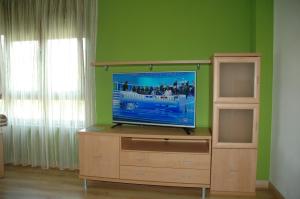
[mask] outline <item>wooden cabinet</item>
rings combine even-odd
[[[121,126],[114,128],[104,126],[85,129],[79,132],[79,148],[80,170],[80,178],[85,179],[118,182],[171,186],[196,187],[206,188],[210,186],[211,160],[211,134],[208,128],[196,128],[192,135],[187,135],[183,129],[179,128],[131,126]]]
[[[212,177],[212,184],[211,189],[213,193],[213,191],[222,192],[238,192],[255,193],[255,180],[252,179],[256,177],[256,169],[257,149],[213,149],[213,157],[212,162],[213,160],[212,169],[213,174]]]
[[[115,136],[105,135],[101,136],[90,134],[81,134],[79,137],[79,149],[80,171],[80,175],[99,177],[112,178],[119,178],[119,137]]]
[[[209,154],[184,153],[171,153],[151,152],[129,151],[121,151],[120,160],[120,164],[126,166],[141,166],[141,167],[145,166],[163,168],[163,167],[172,168],[196,169],[210,170],[210,161],[211,159]]]
[[[120,179],[143,180],[153,182],[180,183],[189,186],[193,184],[199,184],[209,186],[210,182],[210,163],[211,159],[210,152],[210,139],[192,139],[164,138],[139,138],[137,135],[132,137],[122,137],[121,140],[120,169]]]
[[[107,181],[156,185],[211,188],[211,193],[255,194],[259,112],[260,72],[260,56],[256,54],[247,54],[215,54],[213,60],[214,67],[213,118],[213,137],[212,142],[209,130],[204,128],[196,128],[192,135],[186,135],[182,129],[172,128],[133,126],[121,126],[113,129],[109,127],[91,128],[82,130],[79,134],[80,140],[80,178]]]
[[[209,170],[205,170],[183,169],[176,169],[163,167],[157,168],[149,167],[127,166],[121,166],[120,169],[120,177],[121,179],[149,181],[158,182],[174,183],[187,184],[200,184],[198,185],[203,184],[209,185],[210,183],[210,174]]]
[[[258,122],[259,113],[258,111],[259,107],[258,104],[214,104],[213,132],[213,148],[257,148]]]
[[[251,194],[255,193],[256,171],[257,148],[259,117],[259,96],[260,86],[259,82],[260,72],[260,57],[256,54],[215,54],[213,61],[214,65],[214,87],[213,122],[213,141],[211,187],[211,193],[225,192],[228,193],[235,192],[233,193]]]
[[[215,54],[213,62],[214,66],[214,102],[223,103],[259,103],[259,93],[260,89],[259,85],[260,73],[260,57],[256,54]]]

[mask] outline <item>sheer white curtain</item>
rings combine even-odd
[[[95,55],[97,7],[97,0],[0,0],[0,30],[1,38],[0,59],[1,76],[3,91],[3,96],[0,103],[1,111],[7,115],[9,124],[5,134],[5,160],[10,163],[34,166],[68,168],[73,169],[78,167],[78,149],[76,135],[77,130],[94,123],[95,96],[94,68],[89,66],[90,62],[95,59]]]

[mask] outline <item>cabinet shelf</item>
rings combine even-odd
[[[247,57],[235,56],[215,56],[214,59],[214,102],[219,103],[259,103],[259,97],[260,65],[260,57],[254,56]]]
[[[172,152],[179,152],[200,153],[209,153],[209,140],[203,139],[205,140],[189,140],[167,139],[149,139],[141,138],[123,137],[121,140],[121,146],[122,150],[126,150],[147,151]]]
[[[161,61],[103,61],[101,62],[99,61],[92,63],[92,66],[97,66],[101,67],[106,66],[124,66],[143,65],[171,65],[184,64],[188,65],[195,64],[211,64],[211,60],[163,60]]]

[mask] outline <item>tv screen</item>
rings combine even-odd
[[[126,123],[143,124],[169,126],[173,126],[191,128],[195,128],[195,112],[196,82],[196,72],[147,72],[143,73],[113,74],[113,123]]]

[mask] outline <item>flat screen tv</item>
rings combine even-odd
[[[195,107],[196,85],[196,73],[192,71],[185,72],[181,71],[179,72],[152,72],[117,74],[113,74],[113,112],[113,122],[119,124],[123,123],[168,126],[191,128],[195,128]]]

